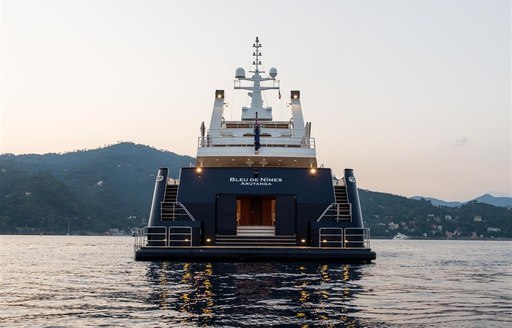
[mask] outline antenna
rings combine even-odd
[[[259,39],[257,36],[255,42],[253,45],[253,46],[255,49],[254,53],[253,51],[253,55],[255,58],[254,62],[253,60],[253,65],[255,65],[255,72],[258,73],[259,73],[259,65],[261,65],[262,64],[260,60],[259,61],[259,56],[261,56],[261,52],[258,50],[263,46],[259,43]]]
[[[262,52],[259,50],[262,46],[257,36],[252,46],[254,48],[252,54],[253,57],[252,64],[254,68],[248,72],[253,73],[252,77],[246,77],[243,68],[238,68],[235,73],[235,82],[234,89],[241,89],[251,91],[247,94],[251,97],[251,103],[250,107],[242,107],[242,121],[249,120],[262,120],[260,121],[272,120],[272,107],[263,107],[262,91],[271,90],[279,90],[279,80],[276,80],[277,72],[276,68],[272,67],[269,72],[269,76],[265,77],[260,74],[265,73],[265,71],[260,69]],[[248,81],[252,82],[252,86],[246,86],[242,85],[241,81]],[[272,86],[265,86],[261,84],[268,81],[272,81]]]

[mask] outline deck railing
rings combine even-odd
[[[370,228],[345,228],[345,237],[344,241],[345,243],[344,248],[370,248]]]
[[[343,177],[339,179],[333,179],[333,185],[336,186],[345,186],[345,178]]]
[[[203,137],[198,137],[198,148],[209,147],[254,147],[254,137],[252,136],[245,137],[233,136],[218,136],[214,137],[207,136]],[[281,137],[277,136],[271,137],[266,137],[262,136],[260,139],[260,147],[278,147],[293,148],[316,149],[315,139],[312,137],[307,138],[305,137]]]
[[[370,230],[367,228],[344,228],[346,229],[335,227],[323,227],[319,229],[318,247],[326,247],[349,248],[359,249],[363,248],[370,248]]]
[[[191,226],[171,226],[169,227],[159,226],[134,229],[134,250],[136,251],[142,247],[160,248],[173,247],[191,247],[193,244],[193,231]],[[319,229],[318,247],[361,249],[370,249],[370,230],[367,228],[351,228],[329,227],[323,227]]]
[[[325,227],[323,228],[319,228],[319,236],[318,247],[343,247],[343,228],[331,227]]]
[[[134,229],[134,238],[135,236],[134,247],[135,251],[143,247],[161,248],[170,247],[181,247],[179,246],[190,247],[193,245],[193,231],[191,226],[169,226],[171,227],[157,226],[151,227],[145,226],[147,227]]]

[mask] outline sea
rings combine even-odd
[[[378,257],[372,264],[292,263],[267,262],[247,263],[134,262],[133,237],[66,236],[0,236],[0,327],[333,327],[512,327],[512,241],[407,240],[373,240],[371,245]]]

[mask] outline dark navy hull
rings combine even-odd
[[[143,247],[136,251],[135,256],[136,260],[147,261],[187,261],[230,262],[257,261],[276,261],[299,262],[326,262],[349,263],[369,263],[376,258],[376,253],[368,249],[351,249],[329,248],[305,247],[246,247],[240,246],[236,247],[226,246],[207,246],[209,247],[171,248],[161,248]]]

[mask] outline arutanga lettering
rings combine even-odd
[[[230,177],[229,182],[234,183],[240,183],[240,185],[245,186],[271,186],[273,182],[274,183],[281,183],[283,180],[283,178],[277,178],[263,177],[259,178],[237,177]]]

